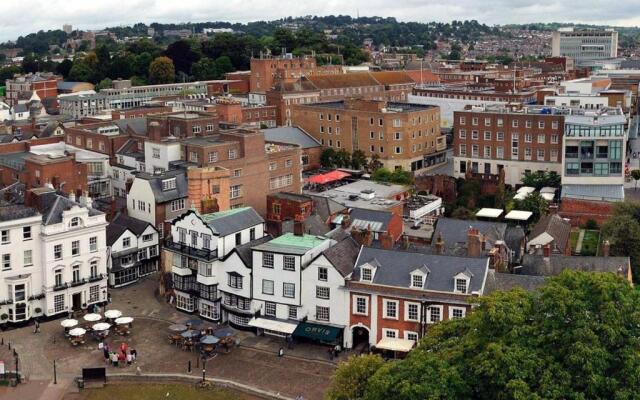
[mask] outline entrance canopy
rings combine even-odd
[[[325,342],[334,342],[341,333],[343,329],[338,327],[317,324],[306,322],[301,322],[297,327],[293,333],[294,336],[307,338],[308,339]]]
[[[378,349],[395,351],[400,352],[408,352],[412,349],[415,344],[415,340],[392,338],[388,338],[384,337],[378,342],[376,346]]]
[[[343,179],[347,177],[352,176],[348,173],[343,171],[336,170],[323,174],[315,175],[309,178],[309,183],[320,184],[325,184]]]
[[[297,324],[284,321],[262,318],[252,318],[248,323],[249,326],[282,333],[287,334],[291,334],[296,330]]]

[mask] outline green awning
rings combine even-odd
[[[293,336],[302,337],[310,339],[329,343],[334,342],[341,333],[343,329],[338,327],[316,324],[312,323],[302,322],[297,327],[293,333]]]

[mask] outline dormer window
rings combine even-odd
[[[81,222],[81,219],[79,217],[75,217],[71,219],[70,223],[70,227],[76,227],[80,226]]]
[[[468,285],[468,280],[463,278],[456,278],[455,281],[455,292],[466,293],[467,293]]]
[[[418,274],[413,274],[415,275],[412,275],[411,283],[411,287],[414,288],[423,288],[423,282],[424,284],[423,276]]]
[[[171,190],[176,188],[176,179],[174,178],[170,178],[172,179],[166,179],[162,181],[162,190],[164,191]]]
[[[371,282],[372,280],[372,272],[371,268],[362,268],[361,273],[361,281]]]

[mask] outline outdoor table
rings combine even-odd
[[[122,312],[116,309],[110,309],[110,310],[104,312],[105,317],[109,319],[114,319],[118,318],[122,316]]]
[[[213,332],[213,335],[217,337],[222,339],[223,338],[230,337],[235,335],[235,333],[231,328],[225,327],[227,328],[221,328]]]
[[[102,322],[103,323],[99,323],[95,324],[92,326],[93,330],[98,332],[103,331],[107,331],[111,326],[110,324]]]
[[[195,330],[188,330],[186,331],[181,333],[181,336],[185,338],[194,338],[200,335],[200,332]]]
[[[204,322],[200,319],[190,319],[186,321],[185,320],[185,325],[190,326],[199,326],[203,324]]]
[[[175,325],[170,325],[168,329],[171,331],[178,332],[182,332],[187,330],[187,326],[183,324],[173,324]]]
[[[85,334],[86,332],[86,330],[82,328],[74,328],[69,331],[69,335],[75,337],[81,336]]]
[[[207,336],[203,336],[200,340],[200,343],[207,345],[213,345],[219,342],[221,340],[215,336],[209,335],[205,335]]]
[[[131,317],[117,317],[119,318],[115,319],[115,323],[118,325],[124,325],[132,323],[134,319]]]

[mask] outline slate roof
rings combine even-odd
[[[345,277],[352,273],[360,250],[360,247],[354,239],[349,236],[346,237],[336,244],[323,252],[323,254],[342,276]]]
[[[122,131],[126,132],[129,127],[135,134],[143,136],[147,136],[147,118],[128,118],[124,119],[114,120],[113,123],[117,125]]]
[[[327,197],[311,195],[313,202],[313,206],[314,212],[320,216],[324,221],[328,221],[331,215],[339,213],[347,209],[343,205]]]
[[[522,241],[525,237],[524,229],[520,226],[509,226],[506,230],[504,240],[510,250],[514,251],[514,256],[516,260],[519,260],[522,255],[521,252],[521,245]]]
[[[136,179],[141,179],[149,181],[149,184],[153,192],[156,203],[163,203],[187,197],[187,180],[186,173],[181,170],[169,170],[159,175],[155,175],[147,172],[140,172],[135,174]],[[176,177],[176,187],[173,189],[162,191],[162,180]]]
[[[350,212],[351,228],[365,229],[369,226],[373,232],[384,232],[388,231],[388,225],[393,216],[393,213],[388,211],[371,210],[367,209],[353,208]]]
[[[265,243],[273,239],[271,236],[267,235],[244,244],[235,247],[233,251],[235,251],[243,262],[248,268],[252,268],[253,266],[252,247]]]
[[[139,150],[138,145],[138,140],[128,139],[116,152],[116,154],[121,155],[132,157],[137,160],[143,161],[145,157],[143,152]]]
[[[500,273],[490,268],[486,281],[484,294],[487,295],[496,291],[508,291],[517,287],[527,291],[533,291],[543,286],[545,282],[545,277],[541,276],[537,276],[505,273]]]
[[[124,232],[129,229],[125,226],[111,223],[107,226],[106,233],[107,246],[112,246],[121,236]]]
[[[429,291],[454,292],[454,276],[467,270],[471,273],[469,293],[483,290],[484,281],[488,272],[488,257],[475,258],[425,254],[405,251],[380,249],[367,247],[363,247],[356,262],[356,266],[352,276],[354,280],[359,280],[361,266],[367,263],[378,266],[373,277],[373,283],[382,285],[409,288],[411,283],[411,272],[422,267],[426,266],[430,271],[425,283],[424,290]]]
[[[610,257],[553,255],[549,257],[544,257],[543,255],[525,254],[522,261],[522,266],[518,269],[518,273],[525,275],[546,276],[554,276],[559,274],[565,269],[571,269],[576,271],[595,272],[611,272],[620,274],[626,277],[630,266],[630,257]]]
[[[219,212],[201,215],[201,217],[206,224],[211,228],[213,232],[221,236],[225,236],[259,224],[264,223],[264,219],[251,207],[242,207]]]
[[[123,226],[128,228],[137,236],[141,236],[148,227],[153,225],[147,222],[122,214],[118,214],[112,221],[110,225],[115,224]]]
[[[15,220],[32,217],[37,215],[38,211],[34,208],[25,206],[20,204],[3,204],[0,208],[0,221],[8,221]]]
[[[267,129],[262,130],[266,141],[271,141],[297,145],[303,149],[321,147],[322,144],[298,127],[292,127],[284,126],[280,127]]]
[[[529,237],[531,241],[545,232],[550,235],[561,252],[563,252],[569,242],[571,227],[570,223],[564,220],[557,214],[549,214],[540,219],[533,229]]]
[[[507,224],[498,222],[467,220],[463,220],[448,218],[440,218],[437,222],[432,238],[437,238],[440,233],[445,243],[445,250],[447,254],[456,255],[462,255],[466,254],[466,246],[469,227],[476,228],[485,237],[486,243],[485,248],[489,249],[494,247],[494,243],[499,240],[505,240],[505,236],[507,228]],[[434,239],[431,243],[435,243]]]
[[[40,196],[43,218],[43,224],[48,225],[60,223],[62,222],[62,213],[65,211],[70,209],[75,206],[85,207],[79,203],[71,200],[54,192],[46,193]],[[93,216],[103,214],[103,213],[93,208],[89,208],[89,216]]]

